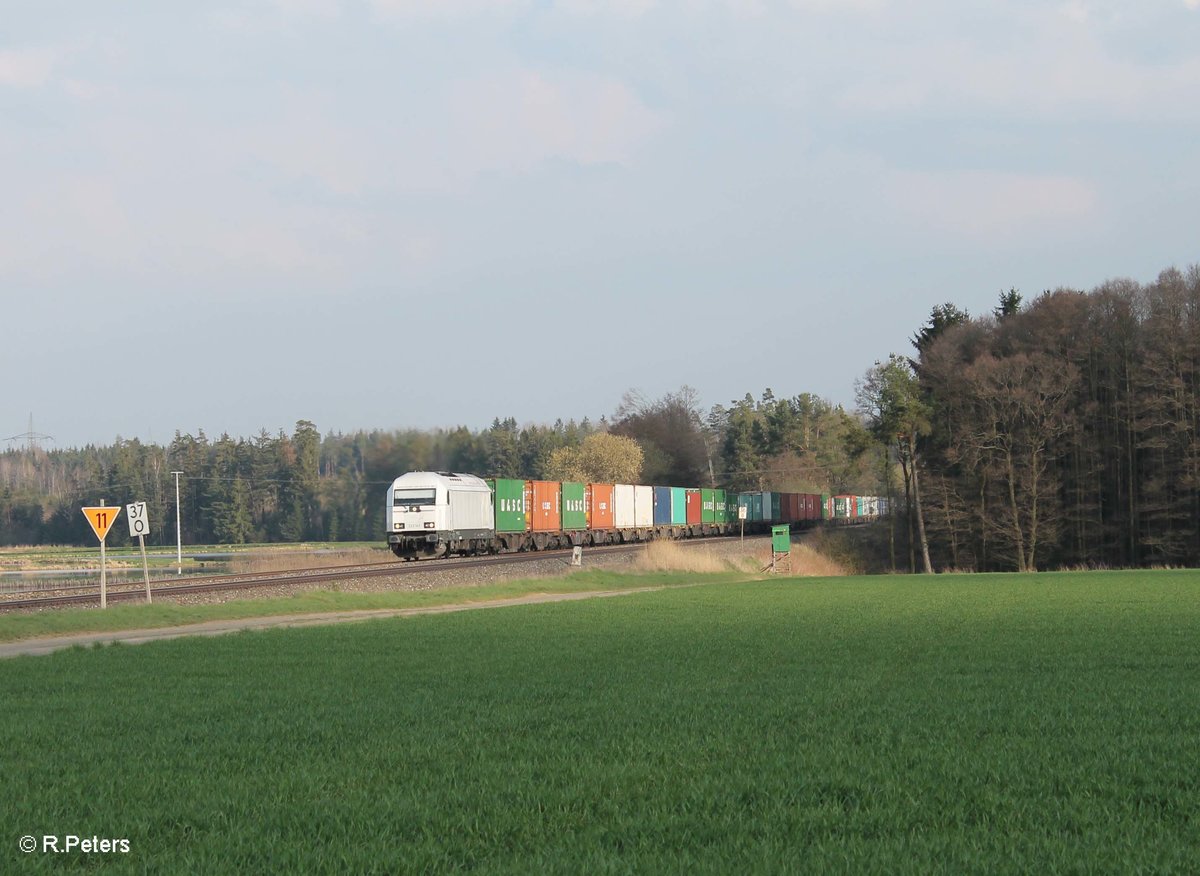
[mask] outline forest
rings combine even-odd
[[[561,449],[583,446],[591,435],[610,434],[633,439],[641,450],[640,481],[682,485],[727,484],[736,488],[864,490],[877,480],[881,453],[857,414],[808,395],[776,400],[771,392],[703,412],[696,392],[687,386],[653,401],[630,391],[610,419],[521,426],[512,418],[496,419],[487,430],[377,431],[321,434],[314,422],[299,421],[291,434],[262,432],[254,438],[177,434],[167,446],[118,439],[113,445],[61,450],[9,449],[0,455],[0,545],[96,543],[79,508],[87,504],[145,501],[152,526],[151,543],[175,544],[175,471],[180,471],[180,530],[186,544],[232,544],[311,541],[380,541],[386,488],[397,475],[414,470],[453,470],[500,477],[570,478]],[[128,544],[128,531],[120,525],[109,532],[108,545]]]
[[[859,402],[875,433],[907,469],[916,536],[907,540],[916,555],[927,549],[933,567],[990,570],[1029,570],[1066,567],[1196,566],[1200,555],[1200,265],[1184,271],[1169,268],[1149,284],[1112,280],[1089,292],[1061,289],[1044,293],[1026,305],[1015,290],[1004,293],[993,313],[973,318],[949,304],[938,306],[914,339],[915,359],[877,363],[860,385]]]
[[[633,439],[641,450],[640,482],[786,491],[890,495],[896,512],[887,524],[891,568],[912,571],[954,569],[987,571],[1200,564],[1200,266],[1164,270],[1151,284],[1115,279],[1089,291],[1060,288],[1026,300],[1015,288],[1001,293],[995,310],[975,317],[951,303],[937,305],[912,336],[912,351],[883,356],[860,377],[853,411],[808,393],[777,397],[771,389],[704,410],[691,386],[651,400],[631,389],[616,410],[594,421],[520,425],[511,417],[496,417],[488,429],[327,432],[302,419],[290,434],[263,432],[253,438],[178,434],[165,446],[118,439],[112,445],[67,449],[9,448],[0,454],[0,544],[91,544],[95,541],[79,509],[83,504],[147,501],[155,544],[174,543],[175,476],[179,470],[181,527],[185,544],[234,544],[285,541],[373,541],[380,538],[386,485],[409,470],[458,470],[492,477],[568,478],[564,460],[598,434]],[[120,525],[108,537],[117,546],[129,538]],[[796,361],[797,382],[809,366]]]

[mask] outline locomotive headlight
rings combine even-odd
[[[435,522],[431,521],[424,524],[424,528],[429,529],[434,529],[435,527]]]

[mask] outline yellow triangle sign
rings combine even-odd
[[[81,509],[100,542],[104,542],[107,534],[121,511],[120,506],[101,506],[99,507],[85,507]]]

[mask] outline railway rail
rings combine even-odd
[[[391,560],[375,563],[274,572],[235,574],[194,578],[185,582],[151,581],[152,599],[233,590],[316,584],[354,578],[401,576],[458,569],[506,565],[568,558],[572,549],[557,549],[536,552],[490,555],[477,557],[456,557],[404,563]],[[0,612],[33,609],[72,607],[99,603],[98,585],[64,586],[35,596],[17,594],[18,598],[0,597]],[[107,590],[107,600],[111,602],[137,602],[145,599],[145,584],[138,582],[111,586]],[[644,549],[645,543],[589,547],[588,555],[628,553]],[[689,542],[694,544],[727,542],[737,537],[719,537]]]

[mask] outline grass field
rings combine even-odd
[[[76,864],[155,872],[674,872],[1086,873],[1090,872],[1200,872],[1200,573],[1159,572],[817,579],[713,584],[605,600],[68,652],[0,663],[2,778],[0,870],[21,873]],[[129,854],[21,854],[18,839],[46,834],[129,838]]]
[[[147,605],[143,603],[114,603],[104,610],[93,607],[0,613],[0,643],[40,637],[188,625],[223,619],[260,618],[283,615],[387,609],[425,608],[442,605],[484,602],[538,593],[575,593],[613,589],[633,589],[678,586],[692,580],[670,572],[648,572],[620,575],[591,570],[538,579],[509,581],[475,586],[438,588],[426,591],[344,592],[314,589],[290,596],[248,599],[220,603],[191,605],[164,600]],[[728,572],[703,575],[703,580],[715,583],[746,580],[746,573]]]

